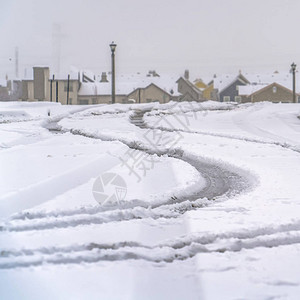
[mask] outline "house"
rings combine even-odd
[[[77,104],[81,105],[94,104],[106,104],[111,103],[111,74],[102,73],[101,78],[97,77],[90,72],[72,72],[68,81],[67,76],[63,78],[55,78],[49,79],[50,71],[48,67],[33,67],[33,79],[22,80],[22,94],[20,99],[24,101],[48,101],[59,102],[66,105],[68,97],[68,104]],[[132,101],[139,103],[145,103],[157,101],[161,103],[165,103],[171,100],[177,100],[180,94],[176,92],[176,82],[175,78],[168,76],[162,76],[154,71],[149,71],[148,75],[139,73],[127,75],[119,75],[116,79],[116,87],[115,85],[116,94],[115,99],[117,103],[128,103]]]
[[[0,101],[16,101],[20,99],[22,94],[22,82],[19,80],[11,80],[5,79],[7,80],[1,80],[0,83]]]
[[[243,86],[251,83],[240,73],[236,76],[228,75],[223,75],[219,77],[214,78],[214,82],[213,84],[215,89],[217,89],[219,101],[224,102],[236,102],[240,103],[241,101],[241,97],[239,94],[239,86]]]
[[[33,67],[33,79],[22,80],[22,95],[20,100],[25,101],[46,101],[59,102],[63,104],[67,104],[68,86],[68,79],[63,79],[57,78],[53,79],[49,79],[50,72],[48,67]],[[69,104],[77,104],[77,96],[80,84],[77,74],[71,74],[69,81]]]
[[[242,98],[242,102],[247,102],[270,101],[275,103],[280,102],[293,102],[293,78],[292,74],[288,73],[279,73],[277,71],[271,74],[246,74],[247,78],[251,81],[251,84],[244,86],[239,86],[239,94]],[[300,84],[298,80],[296,80],[296,96],[298,97],[300,90]]]
[[[173,99],[172,98],[172,94],[167,92],[153,83],[151,83],[146,87],[142,88],[138,88],[136,89],[128,95],[128,99],[134,99],[136,103],[146,103],[153,102],[166,103]]]
[[[212,100],[217,101],[218,99],[218,90],[214,88],[214,80],[211,80],[207,85],[205,89],[203,91],[203,98],[206,100]]]
[[[116,103],[145,103],[154,102],[165,103],[171,100],[178,100],[179,95],[176,91],[176,82],[175,77],[164,75],[160,75],[155,71],[149,71],[147,75],[139,73],[123,75],[118,75],[116,79]],[[78,98],[79,104],[88,104],[111,103],[111,87],[110,78],[111,74],[102,73],[100,82],[86,83],[82,82],[78,94]]]
[[[184,76],[186,77],[180,77],[176,82],[178,86],[177,90],[179,94],[181,94],[178,99],[180,101],[195,101],[199,102],[200,101],[204,101],[203,94],[201,90],[195,85],[191,82],[189,80],[188,76]]]
[[[251,99],[250,95],[251,95],[259,90],[264,88],[269,85],[267,84],[248,84],[250,85],[240,86],[239,87],[239,95],[241,98],[241,103],[252,102]]]
[[[137,103],[146,103],[153,102],[166,103],[172,100],[177,101],[181,95],[181,94],[177,92],[176,83],[176,77],[164,74],[160,75],[155,71],[149,71],[146,77],[139,76],[134,79],[132,78],[129,80],[132,84],[133,89],[128,95],[128,99],[132,99]]]
[[[207,86],[203,81],[201,78],[198,78],[194,80],[194,85],[201,90],[201,89],[204,90]]]
[[[243,99],[243,102],[252,102],[269,101],[275,103],[283,102],[285,103],[289,103],[293,102],[293,91],[284,86],[281,85],[275,82],[268,85],[260,85],[252,86],[246,86],[240,87],[239,92],[239,93]],[[300,94],[296,94],[296,98],[299,99]]]
[[[111,103],[112,99],[111,94],[111,83],[107,81],[103,81],[99,82],[96,81],[92,82],[81,82],[78,92],[77,104],[81,105],[96,104],[107,104]],[[116,83],[116,88],[115,103],[127,103],[128,98],[127,97],[128,92],[132,90],[130,88],[128,89],[127,85]]]
[[[9,89],[7,85],[7,80],[0,80],[0,101],[7,101],[9,98]]]

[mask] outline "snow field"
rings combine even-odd
[[[0,152],[0,160],[8,175],[2,177],[1,196],[0,205],[11,208],[7,203],[16,203],[12,212],[18,212],[4,222],[0,234],[0,273],[1,297],[15,299],[22,295],[23,299],[55,298],[98,299],[100,294],[105,299],[218,299],[297,299],[300,292],[299,255],[300,228],[299,169],[299,105],[262,103],[236,106],[208,102],[192,106],[188,103],[155,105],[149,113],[149,105],[144,105],[146,125],[162,129],[163,137],[175,141],[172,152],[165,143],[156,144],[153,129],[139,128],[130,122],[129,116],[137,106],[114,105],[57,110],[51,118],[43,117],[38,121],[19,122],[0,124],[0,135],[22,128],[19,138],[12,138]],[[105,171],[109,168],[126,179],[129,201],[106,207],[98,206],[90,193],[97,175],[95,169]],[[159,161],[139,182],[118,160],[128,155],[128,149],[141,149]],[[225,181],[212,179],[203,173],[204,179],[188,162],[192,159],[206,162],[227,177]],[[228,182],[237,184],[232,191],[219,195],[212,200],[191,198],[195,194],[203,194],[208,187],[226,191]],[[26,136],[29,125],[38,135],[26,145],[20,138]],[[47,130],[49,124],[67,133],[54,135]],[[21,173],[19,167],[25,161],[17,158],[22,155],[29,158]],[[33,208],[21,211],[24,207],[19,195]],[[38,190],[47,190],[45,198]],[[30,203],[30,195],[39,198]],[[29,107],[25,111],[30,115]],[[7,180],[13,176],[16,180]]]

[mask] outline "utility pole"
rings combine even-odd
[[[141,103],[141,88],[139,88],[139,103]]]
[[[56,80],[56,101],[58,104],[58,80]]]
[[[296,103],[296,80],[295,76],[296,68],[296,64],[293,62],[291,66],[291,70],[293,75],[293,103]]]
[[[110,45],[111,50],[112,64],[112,104],[116,103],[115,102],[115,50],[117,45],[113,42]]]
[[[51,80],[50,81],[50,102],[52,102],[53,87],[53,82],[55,78],[54,73],[53,76]]]
[[[70,74],[68,74],[67,89],[67,106],[69,103],[69,86],[70,78]]]

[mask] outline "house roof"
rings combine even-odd
[[[240,96],[246,96],[250,95],[259,90],[269,85],[263,84],[249,84],[251,85],[239,86],[239,87],[238,91]]]
[[[0,79],[0,86],[2,87],[6,87],[7,85],[7,80],[5,79]]]
[[[214,88],[219,90],[219,94],[220,93],[223,91],[237,80],[239,80],[245,84],[250,83],[248,79],[246,77],[241,74],[236,75],[228,74],[223,74],[225,75],[217,76],[217,77],[213,79],[214,83]]]
[[[252,94],[253,95],[257,94],[272,87],[272,86],[276,86],[281,88],[292,94],[294,92],[290,89],[286,88],[286,87],[279,84],[275,82],[257,91]]]
[[[190,88],[196,92],[198,94],[202,94],[202,91],[196,86],[191,82],[183,77],[180,77],[176,82],[177,84],[179,80],[183,80],[188,84]]]
[[[282,73],[252,74],[248,74],[246,75],[250,82],[252,83],[269,85],[275,82],[282,86],[288,88],[286,89],[292,90],[293,88],[293,76],[291,73],[283,72]],[[299,80],[297,80],[298,75],[296,72],[296,92],[300,93],[300,84]]]
[[[290,89],[278,83],[274,82],[270,84],[258,85],[239,86],[239,95],[251,96],[257,94],[258,94],[274,86],[280,87],[281,88],[292,94],[293,93],[292,89]]]
[[[109,82],[82,82],[79,90],[78,95],[84,96],[103,95],[111,95],[111,83]],[[115,89],[116,87],[116,94],[119,95],[127,95],[131,90],[132,92],[131,87],[126,84],[117,83]]]
[[[247,77],[251,83],[250,85],[244,86],[240,86],[239,89],[239,94],[242,95],[249,95],[255,93],[268,86],[275,83],[291,91],[292,91],[293,87],[293,77],[291,73],[281,73],[275,72],[277,73],[257,74],[246,74]],[[299,93],[300,91],[300,83],[298,79],[297,81],[297,75],[299,74],[296,74],[296,92]]]
[[[176,78],[168,75],[160,75],[159,77],[155,77],[151,76],[149,77],[144,74],[137,73],[135,74],[124,74],[116,76],[116,94],[123,95],[127,95],[139,88],[145,88],[152,84],[156,85],[156,86],[170,95],[172,90],[174,95],[179,95],[177,91]],[[108,74],[107,78],[109,82],[82,82],[79,92],[79,95],[111,95],[111,74]]]
[[[169,95],[174,95],[174,93],[169,93],[161,88],[155,84],[153,83],[151,83],[147,86],[139,89],[146,89],[151,86],[155,86],[156,88],[160,90],[164,93],[168,94]],[[132,92],[132,93],[136,91],[138,89],[140,88],[138,88],[133,91]],[[129,94],[130,96],[130,93]]]

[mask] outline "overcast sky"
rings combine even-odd
[[[0,0],[0,32],[1,36],[0,61],[0,76],[14,75],[15,47],[19,48],[20,77],[24,77],[24,68],[30,73],[33,65],[48,65],[54,68],[53,53],[55,49],[52,36],[54,24],[60,24],[61,32],[61,70],[66,72],[73,66],[83,69],[89,69],[97,73],[110,70],[110,42],[114,40],[117,44],[116,57],[116,64],[118,73],[126,73],[154,69],[159,73],[183,74],[184,69],[189,69],[192,74],[197,77],[211,76],[215,73],[237,73],[240,69],[244,72],[257,72],[288,71],[290,65],[294,60],[300,67],[300,0],[204,0],[70,0]]]

